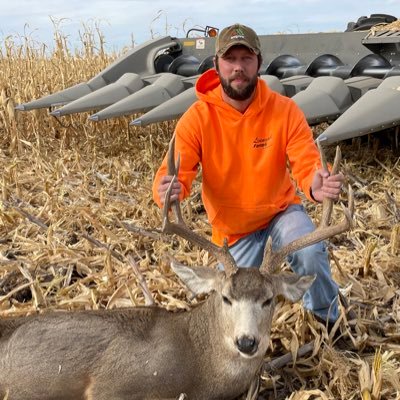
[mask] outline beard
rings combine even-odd
[[[258,79],[258,75],[256,75],[249,79],[248,80],[248,84],[244,87],[240,89],[236,89],[230,84],[236,77],[226,79],[221,76],[219,76],[222,87],[227,96],[234,100],[241,101],[249,99],[253,94],[257,85]]]

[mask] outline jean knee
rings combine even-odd
[[[293,270],[297,273],[301,275],[319,275],[324,272],[325,269],[330,269],[327,251],[324,243],[320,242],[315,244],[311,245],[297,251],[291,255],[288,259],[291,265]]]

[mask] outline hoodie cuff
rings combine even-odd
[[[314,198],[311,186],[309,190],[310,198],[313,202],[318,203],[318,201]]]

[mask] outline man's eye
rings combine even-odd
[[[223,302],[228,305],[232,305],[232,302],[227,298],[229,297],[223,296],[222,295]]]

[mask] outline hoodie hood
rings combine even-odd
[[[195,87],[196,91],[196,94],[199,99],[204,101],[213,103],[217,103],[222,100],[219,90],[214,93],[215,89],[221,87],[219,77],[216,70],[214,68],[206,71],[197,79]]]
[[[195,87],[198,99],[205,102],[224,109],[231,112],[232,117],[236,114],[237,117],[247,117],[256,115],[265,108],[270,98],[272,92],[264,81],[259,78],[257,83],[255,97],[247,109],[243,114],[224,101],[221,94],[222,88],[219,77],[215,69],[209,69],[198,78]]]

